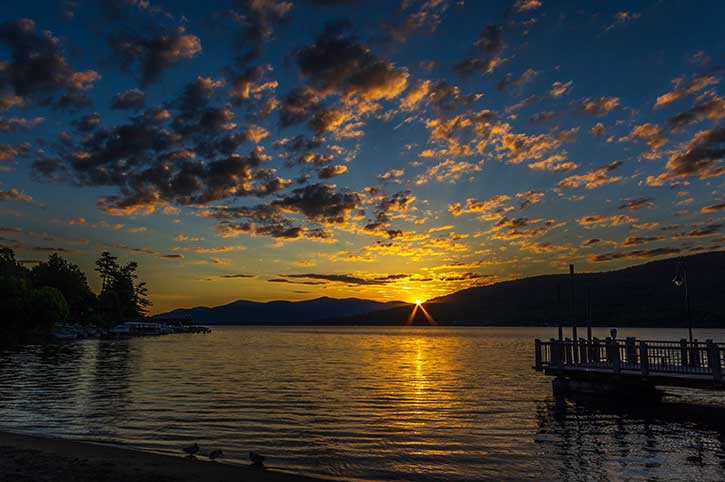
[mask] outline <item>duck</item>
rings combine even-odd
[[[262,468],[264,466],[264,462],[266,458],[266,457],[262,455],[252,451],[250,451],[249,454],[249,458],[252,463],[253,466]]]
[[[192,446],[186,447],[182,449],[184,453],[186,453],[188,457],[193,458],[195,454],[197,454],[200,450],[198,443],[194,443]]]
[[[213,462],[218,458],[220,458],[224,456],[224,452],[220,449],[216,449],[209,453],[208,458]]]

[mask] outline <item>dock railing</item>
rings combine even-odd
[[[650,376],[660,375],[673,376],[694,376],[700,378],[711,377],[714,382],[722,382],[725,369],[725,344],[707,340],[703,343],[695,339],[691,345],[684,339],[677,341],[636,340],[636,338],[616,339],[609,338],[601,339],[596,338],[572,340],[568,338],[562,340],[552,339],[546,341],[535,339],[535,368],[540,371],[545,370],[560,372],[590,370],[602,371],[615,374]]]

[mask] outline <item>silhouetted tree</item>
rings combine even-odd
[[[27,269],[17,263],[14,253],[10,248],[1,248],[0,253],[0,307],[2,331],[6,336],[1,337],[7,342],[15,342],[20,338],[20,334],[24,331],[22,325],[24,319],[25,303],[25,294],[29,288],[29,273]]]
[[[3,247],[0,251],[0,310],[4,327],[0,341],[11,342],[16,342],[35,337],[42,337],[48,335],[57,321],[65,321],[68,316],[68,305],[61,291],[53,287],[34,287],[32,272],[17,262],[13,250]]]
[[[48,334],[52,331],[54,324],[58,321],[64,321],[68,318],[69,310],[68,305],[61,291],[52,287],[46,286],[41,288],[29,290],[25,295],[25,330],[34,335],[43,336]]]
[[[33,286],[39,288],[47,286],[59,289],[68,304],[71,318],[76,321],[87,321],[92,318],[97,304],[96,296],[89,288],[86,277],[79,267],[54,253],[48,258],[47,262],[42,262],[33,267],[30,273]]]
[[[99,299],[101,308],[109,321],[115,321],[143,316],[152,302],[148,301],[146,284],[142,282],[136,284],[138,264],[133,261],[121,266],[116,257],[107,252],[103,252],[96,263],[96,271],[101,275],[102,287]]]

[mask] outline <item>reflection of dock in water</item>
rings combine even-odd
[[[722,455],[725,450],[725,407],[716,404],[713,399],[694,403],[690,400],[673,401],[667,396],[666,401],[653,403],[651,399],[601,397],[569,391],[564,394],[555,390],[553,399],[539,404],[537,408],[538,429],[534,441],[550,459],[550,473],[546,480],[576,481],[609,480],[653,481],[658,480],[725,480],[725,466],[722,462]]]

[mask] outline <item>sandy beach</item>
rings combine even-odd
[[[5,482],[197,482],[203,481],[222,482],[318,482],[331,479],[316,478],[277,471],[230,465],[198,459],[192,459],[155,454],[111,446],[53,438],[0,432],[0,481]]]

